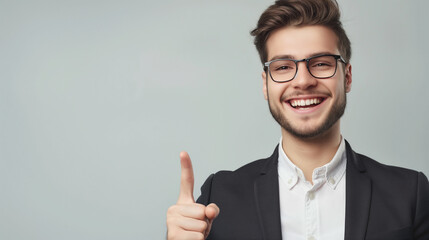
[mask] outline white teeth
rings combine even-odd
[[[304,107],[312,105],[318,104],[322,101],[321,100],[320,98],[312,98],[314,99],[309,99],[303,100],[305,99],[297,100],[291,100],[290,103],[292,106],[293,107],[298,107],[296,106],[303,107]]]

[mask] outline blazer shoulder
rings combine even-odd
[[[227,191],[234,192],[240,189],[242,190],[244,186],[248,186],[248,183],[253,181],[259,174],[260,168],[264,166],[269,159],[259,159],[243,166],[234,171],[222,170],[210,175],[205,181],[201,188],[201,194],[197,200],[197,202],[202,204],[207,205],[212,202],[213,194]]]
[[[277,171],[278,153],[278,145],[271,156],[266,158],[259,159],[246,164],[237,169],[233,171],[220,171],[215,174],[215,178],[225,178],[227,179],[231,177],[234,178],[236,177],[245,179],[252,178],[252,179],[257,176],[264,174],[270,171]]]
[[[408,178],[413,177],[417,178],[419,174],[423,174],[417,171],[401,167],[384,164],[377,161],[365,155],[356,152],[351,148],[350,144],[346,141],[347,163],[347,168],[350,168],[353,172],[353,168],[354,169],[362,173],[366,172],[365,173],[372,178],[380,178],[389,180],[390,178],[397,179],[403,177]]]
[[[278,152],[278,148],[276,147],[273,154],[270,157],[261,159],[248,163],[237,169],[233,171],[229,171],[223,170],[210,175],[204,183],[201,188],[201,194],[197,201],[201,203],[206,204],[210,202],[213,193],[226,192],[235,192],[246,189],[248,190],[249,186],[254,186],[250,184],[256,180],[259,176],[268,172],[269,171],[277,171]]]
[[[357,155],[362,162],[365,167],[366,171],[370,174],[378,174],[383,177],[389,177],[389,176],[397,178],[400,177],[416,177],[420,174],[424,174],[414,170],[402,167],[385,164],[379,162],[365,155],[357,153]]]
[[[403,192],[404,194],[408,193],[410,196],[414,195],[419,191],[420,187],[423,187],[423,191],[427,191],[429,184],[427,178],[424,173],[414,170],[401,167],[384,164],[362,154],[356,153],[356,155],[361,163],[364,167],[363,171],[372,181],[374,188],[381,189],[382,192],[386,191]]]
[[[218,183],[225,183],[230,184],[239,183],[253,179],[261,174],[262,169],[269,163],[270,159],[266,158],[267,159],[259,159],[244,165],[237,169],[233,171],[227,170],[222,170],[217,172],[212,176],[214,181]]]

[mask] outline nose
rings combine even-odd
[[[301,62],[297,62],[297,68],[298,69],[295,77],[291,82],[291,83],[295,88],[302,89],[307,89],[313,87],[317,85],[317,79],[311,75],[308,69],[305,61]]]

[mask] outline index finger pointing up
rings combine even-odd
[[[194,177],[191,159],[190,158],[187,152],[181,152],[180,154],[181,168],[181,174],[180,191],[179,198],[177,203],[182,204],[196,203],[195,202],[193,195],[194,181]]]

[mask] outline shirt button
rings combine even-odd
[[[288,184],[291,184],[292,183],[292,179],[291,177],[288,181]]]
[[[329,181],[330,184],[334,185],[336,181],[334,180],[336,179],[330,178]]]
[[[308,198],[311,200],[315,199],[314,198],[314,193],[313,192],[309,192],[308,194]]]
[[[315,237],[311,236],[310,237],[309,235],[308,240],[316,240]]]

